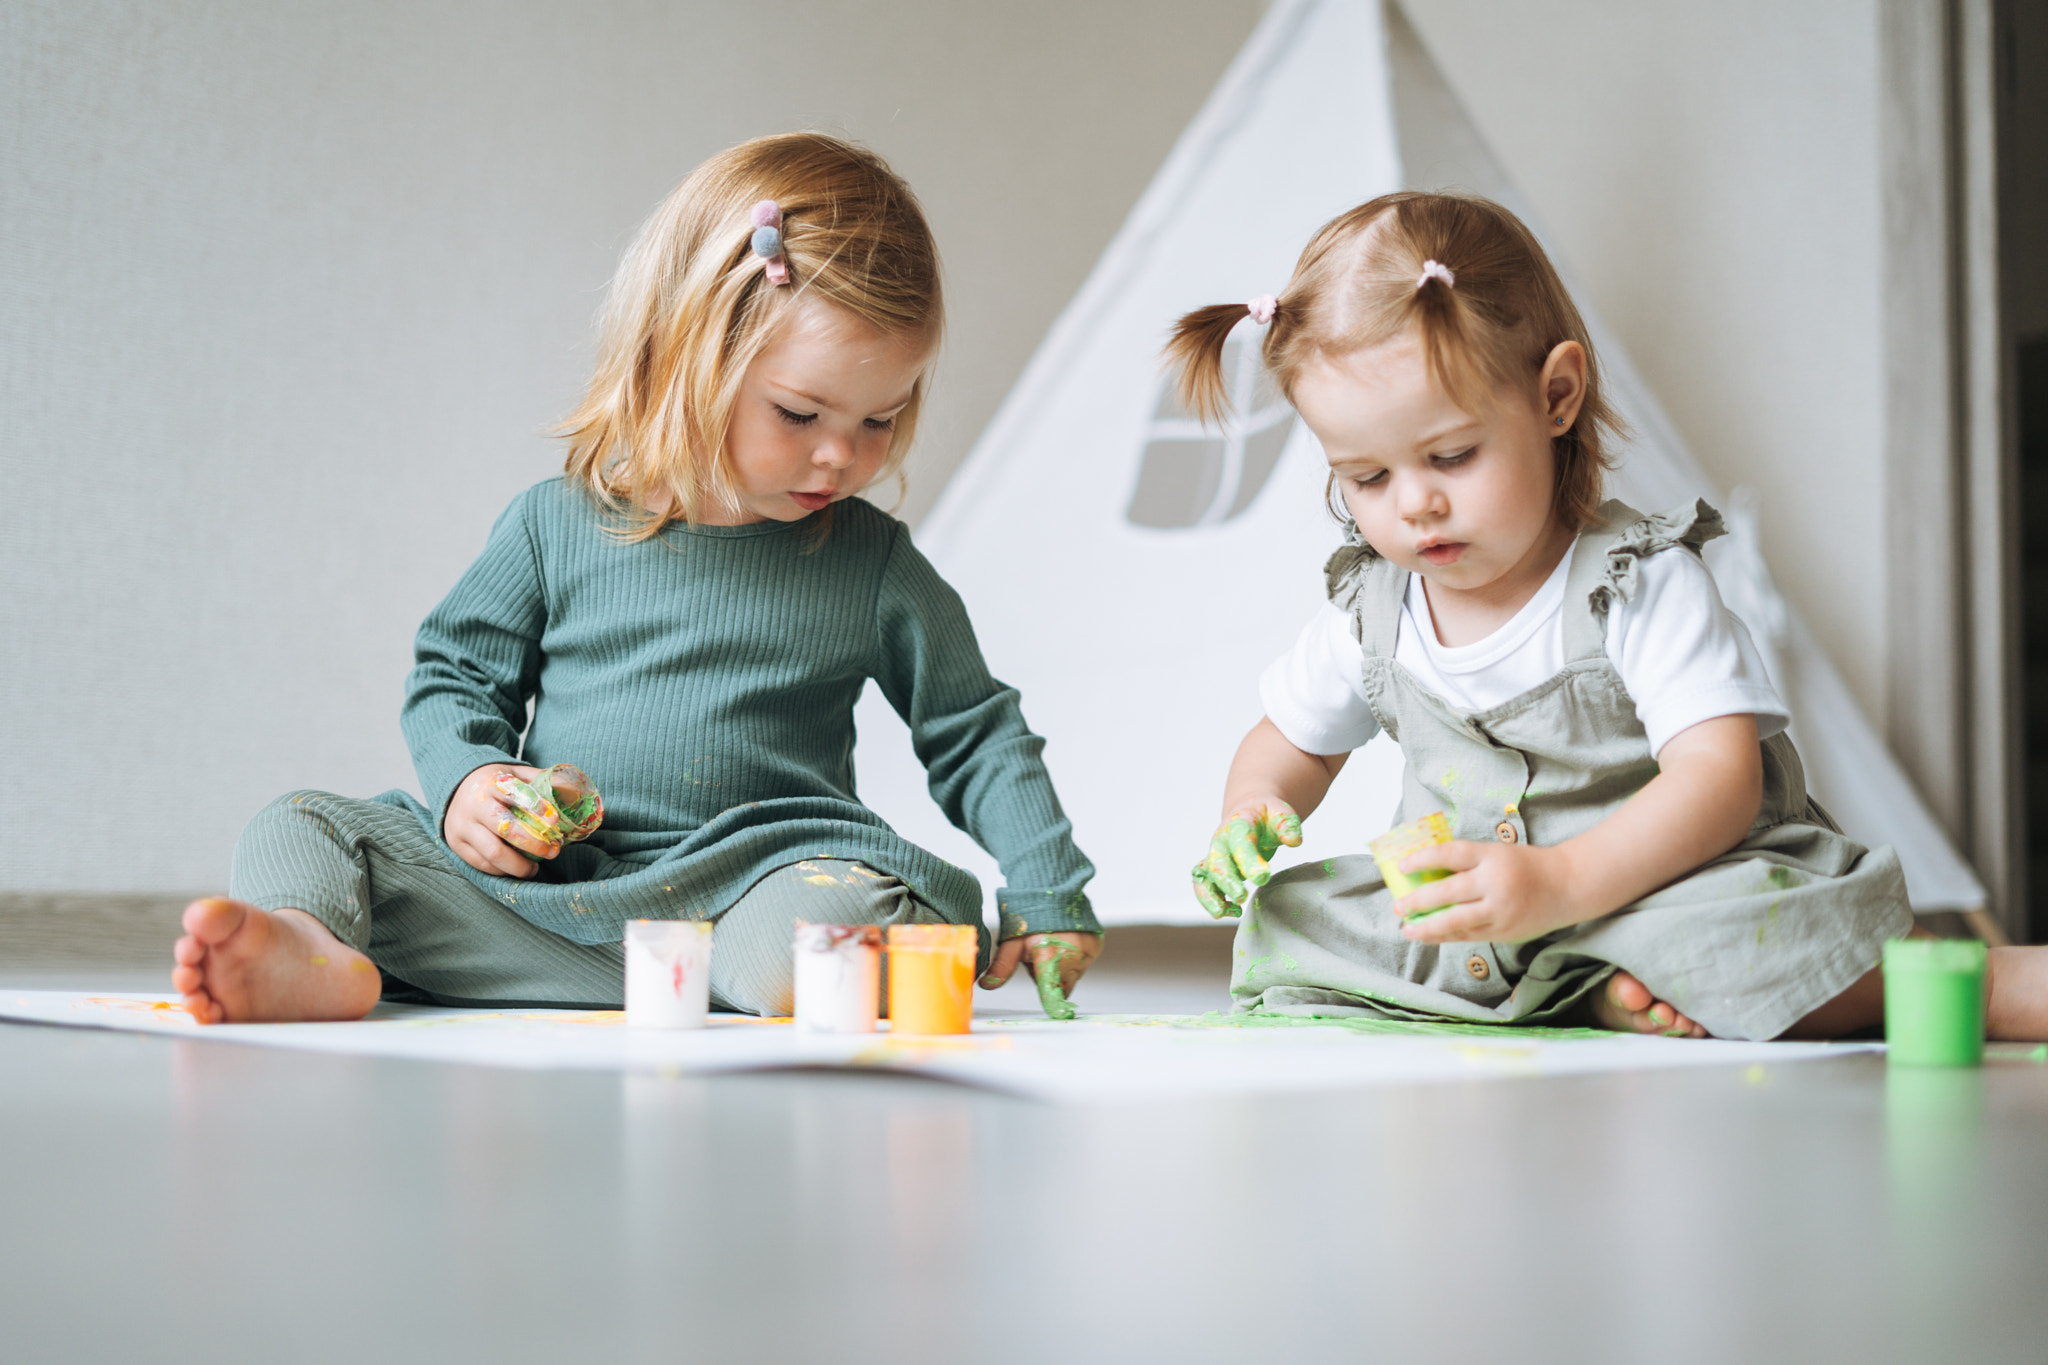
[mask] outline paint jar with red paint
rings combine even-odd
[[[626,1018],[628,1026],[667,1029],[696,1029],[707,1025],[713,929],[711,922],[688,920],[628,920],[623,941]]]

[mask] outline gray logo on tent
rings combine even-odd
[[[1125,515],[1130,523],[1151,528],[1176,529],[1222,524],[1249,508],[1272,473],[1292,431],[1294,415],[1263,364],[1257,347],[1234,337],[1226,343],[1222,364],[1232,415],[1221,428],[1206,427],[1182,406],[1170,382],[1164,387],[1147,430],[1141,470]]]

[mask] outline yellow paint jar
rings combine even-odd
[[[1449,873],[1441,868],[1412,873],[1401,872],[1400,864],[1404,858],[1422,848],[1452,842],[1452,832],[1444,812],[1438,811],[1406,824],[1401,825],[1370,841],[1369,848],[1390,892],[1395,898],[1405,897],[1429,882],[1447,877]],[[1418,912],[1411,918],[1436,912],[1430,910]]]
[[[892,1034],[962,1034],[970,1031],[973,984],[977,953],[977,932],[973,925],[920,924],[890,926],[887,933],[889,1006]]]

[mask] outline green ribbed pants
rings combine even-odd
[[[617,943],[581,945],[537,927],[451,869],[448,852],[400,805],[303,790],[278,798],[255,815],[237,843],[229,894],[265,909],[298,908],[374,961],[384,975],[386,998],[465,1006],[621,1007],[623,990],[622,947]],[[860,924],[944,922],[936,910],[916,898],[900,880],[846,860],[816,859],[784,866],[764,877],[715,920],[711,989],[712,1008],[784,1016],[793,1008],[792,934],[795,921]]]

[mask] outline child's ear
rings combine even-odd
[[[1552,347],[1540,371],[1539,388],[1543,398],[1546,424],[1552,435],[1560,435],[1570,429],[1585,399],[1587,368],[1586,351],[1577,341],[1567,340]]]

